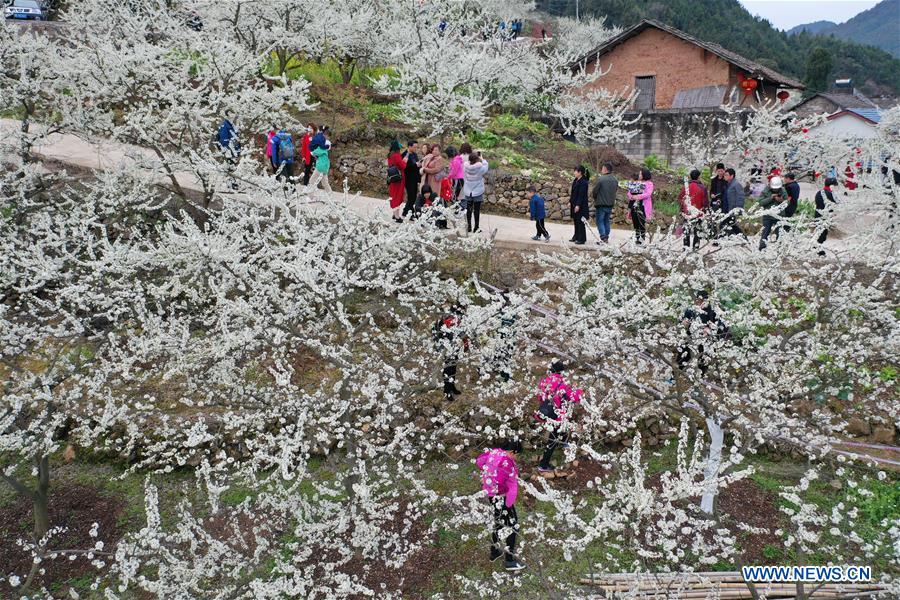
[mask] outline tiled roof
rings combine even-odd
[[[881,113],[879,109],[875,108],[852,108],[847,110],[858,115],[875,123],[879,123],[881,118]]]
[[[788,88],[803,89],[802,83],[746,58],[717,44],[703,41],[682,31],[655,20],[645,19],[636,25],[613,37],[587,53],[576,62],[577,64],[608,52],[622,43],[651,27],[661,30],[688,42],[703,48],[745,71],[752,77],[769,81]]]

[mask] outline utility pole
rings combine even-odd
[[[580,21],[579,10],[579,0],[575,0],[575,5],[576,21]]]

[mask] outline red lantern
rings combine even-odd
[[[758,84],[755,79],[744,78],[740,80],[739,86],[744,90],[745,95],[750,95],[756,89]]]
[[[802,132],[805,134],[809,132],[809,129],[807,128],[802,128]]]
[[[782,104],[788,99],[790,95],[787,91],[783,90],[779,92],[778,91],[777,97],[780,101]]]

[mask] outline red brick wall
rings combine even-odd
[[[729,62],[695,45],[655,28],[648,28],[618,46],[600,58],[600,64],[603,70],[611,68],[608,74],[600,78],[590,86],[612,90],[633,89],[635,77],[656,75],[656,97],[655,108],[670,108],[677,90],[716,85],[733,85]],[[594,65],[589,63],[588,70],[593,69]]]

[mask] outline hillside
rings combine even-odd
[[[890,53],[894,56],[900,58],[900,0],[884,0],[872,8],[862,12],[846,22],[841,24],[834,24],[827,21],[819,21],[810,24],[797,26],[787,33],[798,33],[804,29],[809,33],[814,34],[819,33],[862,44],[866,44],[878,47]]]
[[[807,56],[812,49],[821,44],[832,56],[834,64],[833,77],[851,77],[866,94],[875,95],[900,92],[900,61],[881,49],[820,35],[811,35],[805,32],[798,35],[790,35],[774,28],[769,21],[753,16],[736,0],[704,0],[700,4],[693,0],[670,0],[664,3],[654,0],[579,0],[581,14],[606,15],[610,24],[627,27],[644,18],[653,18],[678,28],[707,41],[716,42],[733,51],[799,79],[804,79]],[[537,7],[554,15],[575,16],[575,0],[538,0]]]
[[[821,20],[810,23],[798,25],[786,31],[791,35],[797,34],[803,31],[813,35],[825,32],[838,26],[838,24],[834,22],[825,20]]]

